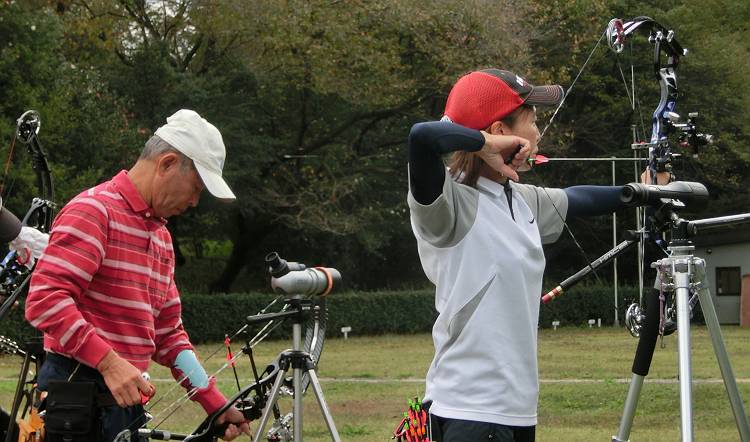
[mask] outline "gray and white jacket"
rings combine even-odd
[[[433,401],[431,412],[441,417],[470,420],[517,426],[536,426],[538,393],[537,344],[537,327],[545,259],[541,244],[555,241],[562,231],[567,208],[567,197],[562,189],[544,189],[530,185],[511,183],[512,211],[503,185],[480,177],[476,189],[456,182],[446,172],[442,193],[432,204],[419,204],[409,192],[408,199],[412,228],[416,238],[422,266],[428,278],[436,287],[435,306],[439,314],[433,328],[435,355],[427,375],[425,399]]]

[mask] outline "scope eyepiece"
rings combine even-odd
[[[635,183],[631,183],[624,186],[621,195],[621,201],[630,206],[660,206],[668,203],[673,200],[677,200],[684,205],[690,205],[696,208],[702,208],[707,203],[709,195],[707,189],[703,184],[695,182],[676,181],[666,185],[655,185]]]
[[[269,272],[272,277],[277,278],[281,277],[292,271],[304,270],[307,267],[303,264],[295,262],[289,262],[281,258],[277,252],[271,252],[265,256],[265,262]]]

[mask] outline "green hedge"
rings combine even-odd
[[[601,319],[603,325],[612,325],[614,321],[614,294],[612,286],[594,285],[577,285],[561,295],[549,304],[543,304],[540,309],[539,326],[543,328],[552,327],[552,321],[558,320],[561,326],[572,325],[586,325],[589,319]],[[629,287],[619,286],[618,291],[618,319],[622,325],[625,311],[632,302],[638,298],[638,287]]]
[[[37,330],[36,330],[25,320],[23,310],[23,300],[21,300],[18,306],[10,310],[5,318],[0,323],[0,334],[13,340],[20,344],[30,337],[41,335]]]
[[[434,290],[383,292],[335,293],[327,298],[329,316],[327,336],[338,336],[342,326],[351,326],[353,335],[372,335],[388,333],[406,333],[429,332],[437,315],[434,309]],[[233,333],[243,325],[246,317],[257,313],[276,297],[270,294],[254,293],[238,293],[225,295],[182,294],[184,324],[194,343],[222,341],[225,333]],[[612,325],[614,317],[614,302],[612,288],[608,286],[592,285],[580,285],[561,295],[555,302],[541,306],[539,324],[543,328],[551,327],[552,320],[559,320],[562,325],[584,326],[588,319],[601,318],[603,324]],[[18,307],[0,323],[0,333],[20,342],[36,333],[23,319],[22,309]],[[637,297],[637,289],[630,287],[619,287],[619,318],[622,323],[625,308]],[[290,327],[279,327],[271,336],[277,338],[287,337],[290,332]],[[276,312],[281,306],[276,304],[269,312]],[[254,335],[258,327],[247,331]]]
[[[412,292],[372,292],[333,294],[327,298],[328,315],[327,336],[340,334],[340,327],[351,326],[353,334],[366,335],[389,333],[413,333],[430,331],[436,316],[432,291],[416,291]],[[222,340],[225,333],[232,333],[242,326],[246,317],[257,313],[269,303],[275,296],[266,294],[249,293],[245,294],[212,295],[190,294],[182,296],[184,324],[193,342],[208,342]],[[270,336],[279,338],[288,336],[290,331],[289,327],[280,327]],[[274,305],[268,312],[277,312],[282,305]],[[248,331],[253,335],[260,327]]]
[[[421,290],[417,291],[383,292],[366,292],[334,294],[327,298],[329,312],[327,336],[338,336],[342,326],[351,326],[353,335],[372,335],[388,333],[407,333],[430,332],[437,314],[434,308],[434,290]],[[183,296],[183,315],[186,328],[194,342],[216,341],[223,339],[225,333],[230,333],[240,328],[246,316],[256,313],[273,299],[273,295],[253,293],[247,294],[212,295],[195,294]],[[540,306],[539,326],[545,328],[551,327],[552,320],[559,320],[562,325],[585,325],[589,319],[601,318],[604,325],[612,325],[614,318],[614,301],[612,287],[592,285],[575,287],[550,304]],[[625,309],[637,296],[637,289],[630,287],[619,287],[619,318],[622,323]],[[286,337],[289,330],[283,328],[274,333],[273,337]],[[276,306],[269,311],[279,310]]]

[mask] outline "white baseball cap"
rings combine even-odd
[[[218,129],[193,110],[182,109],[167,118],[167,123],[156,130],[155,134],[192,160],[205,186],[212,195],[219,199],[229,201],[237,199],[222,177],[222,173],[226,152],[222,137]]]

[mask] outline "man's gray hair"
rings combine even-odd
[[[193,167],[193,161],[188,157],[157,135],[154,135],[145,143],[138,160],[150,160],[166,153],[175,153],[179,155],[181,159],[181,166],[184,168]]]

